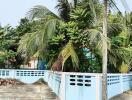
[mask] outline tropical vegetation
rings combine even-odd
[[[0,64],[5,65],[6,61],[10,61],[11,64],[17,68],[23,63],[27,63],[33,55],[37,55],[38,59],[43,60],[47,62],[47,69],[50,69],[59,71],[63,71],[90,72],[102,72],[102,47],[103,41],[107,42],[108,46],[108,72],[127,72],[131,69],[132,63],[132,32],[131,34],[132,26],[132,13],[127,13],[126,12],[124,16],[121,12],[115,12],[113,13],[110,8],[108,19],[108,37],[103,36],[103,4],[98,0],[73,0],[71,3],[67,0],[58,0],[58,5],[57,3],[56,9],[58,9],[58,14],[54,13],[45,7],[38,5],[34,7],[27,12],[27,17],[20,20],[20,25],[15,28],[11,28],[10,25],[0,29]]]

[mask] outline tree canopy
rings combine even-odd
[[[127,72],[131,69],[132,63],[132,32],[131,34],[132,26],[132,13],[127,13],[124,15],[120,12],[112,13],[109,10],[108,21],[108,37],[103,36],[103,15],[102,13],[103,7],[102,3],[98,0],[73,0],[71,3],[67,0],[58,0],[58,4],[56,5],[56,9],[58,9],[58,16],[45,7],[40,5],[35,6],[28,11],[26,18],[21,19],[20,24],[16,28],[12,28],[9,26],[3,27],[5,28],[0,28],[0,39],[1,37],[0,46],[0,64],[4,64],[6,60],[11,60],[11,63],[17,65],[28,62],[32,56],[37,55],[41,60],[45,60],[47,63],[47,69],[67,71],[92,72],[101,72],[102,68],[102,52],[101,54],[102,47],[102,43],[105,39],[108,45],[108,72],[115,72]],[[125,65],[125,70],[124,68]]]

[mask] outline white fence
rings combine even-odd
[[[44,70],[0,70],[0,78],[15,78],[20,80],[23,82],[28,83],[32,83],[36,81],[40,78],[42,78],[47,82],[49,86],[61,99],[62,100],[102,100],[101,94],[102,92],[102,74],[98,74],[94,73],[93,74],[89,73],[71,73],[59,72],[55,72]],[[122,93],[128,90],[132,89],[132,74],[108,74],[108,78],[107,82],[108,88],[108,98],[110,98],[117,95]]]

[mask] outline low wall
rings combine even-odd
[[[73,73],[59,72],[55,72],[44,70],[2,70],[1,68],[0,73],[0,78],[15,78],[21,80],[22,82],[29,83],[29,84],[34,82],[38,80],[39,78],[43,78],[48,84],[51,89],[62,99],[60,100],[102,100],[102,74],[92,73]],[[112,97],[122,93],[128,90],[132,89],[132,74],[108,74],[107,82],[108,90],[108,99]]]
[[[62,100],[102,100],[102,74],[92,73],[72,73],[58,72],[54,72],[48,71],[47,73],[48,78],[47,81],[49,84],[49,85],[53,90],[61,99]],[[107,80],[108,98],[109,99],[128,90],[132,89],[132,74],[108,74]]]
[[[45,73],[45,71],[43,70],[12,70],[8,69],[10,70],[6,69],[7,70],[3,69],[0,69],[0,78],[14,78],[20,80],[25,83],[29,84],[34,82],[38,80],[39,78],[43,78]]]

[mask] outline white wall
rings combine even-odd
[[[38,60],[36,59],[36,60],[31,60],[31,61],[29,61],[29,65],[22,65],[20,66],[21,69],[37,69]],[[30,66],[29,65],[30,65]]]
[[[38,60],[31,60],[29,63],[32,65],[27,68],[31,69],[37,69]]]

